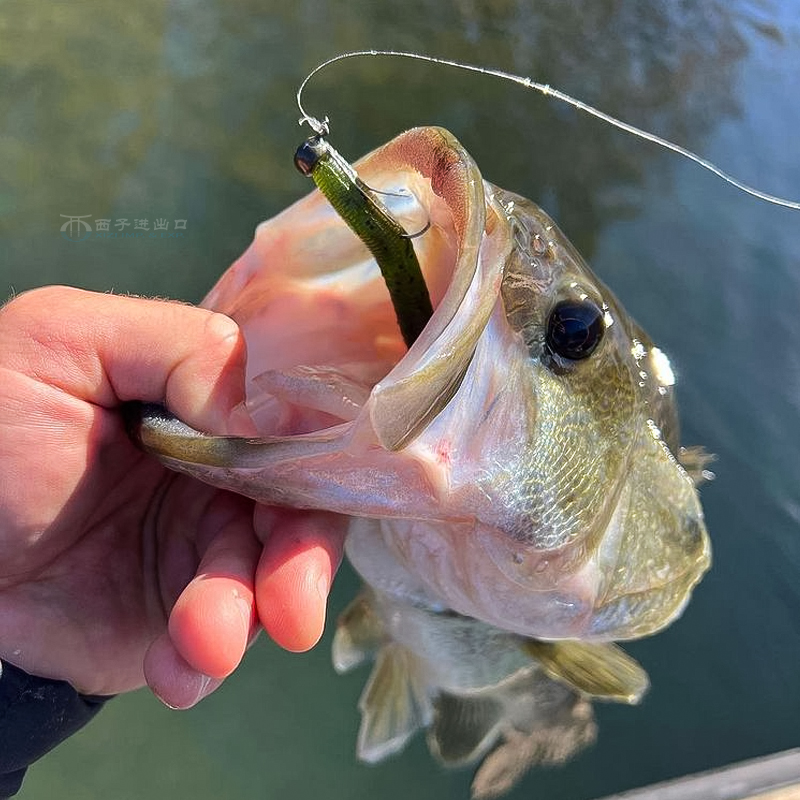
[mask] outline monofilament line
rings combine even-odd
[[[308,114],[302,106],[302,95],[308,83],[320,71],[337,62],[347,59],[362,57],[395,57],[406,58],[454,68],[503,79],[537,91],[546,96],[552,97],[605,122],[625,132],[665,148],[699,165],[741,191],[766,202],[795,210],[800,210],[800,201],[789,200],[769,194],[748,185],[731,176],[709,161],[683,147],[661,137],[618,119],[555,88],[526,77],[519,76],[497,69],[468,64],[434,56],[410,52],[389,50],[359,50],[339,54],[321,63],[312,70],[301,83],[296,96],[298,108],[301,114],[300,124],[309,124],[318,135],[328,135],[329,123],[327,116],[322,121]]]

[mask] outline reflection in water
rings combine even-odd
[[[767,0],[707,2],[421,0],[353,3],[186,0],[121,5],[95,0],[63,6],[36,0],[6,0],[0,8],[0,252],[3,294],[49,281],[197,299],[250,240],[254,226],[308,189],[290,163],[302,133],[296,125],[294,90],[310,67],[338,51],[374,47],[413,49],[529,74],[711,157],[757,186],[791,197],[800,183],[796,104],[790,103],[800,65],[800,40],[794,4]],[[675,163],[673,157],[517,87],[432,67],[374,60],[340,66],[322,75],[308,96],[310,112],[332,115],[336,145],[352,158],[414,125],[437,122],[453,130],[478,160],[487,178],[540,201],[676,359],[689,437],[719,454],[717,482],[705,494],[717,561],[684,619],[665,634],[632,648],[651,673],[655,689],[637,712],[599,708],[604,736],[569,768],[531,774],[514,796],[588,798],[796,744],[800,710],[796,669],[800,653],[798,425],[797,223],[788,213],[763,208]],[[33,769],[21,797],[255,797],[287,793],[329,797],[464,797],[469,777],[435,770],[420,747],[374,771],[355,766],[352,749],[358,715],[353,711],[364,676],[332,676],[326,644],[305,658],[283,654],[260,641],[233,680],[194,713],[176,717],[144,695],[116,699],[93,726]],[[179,241],[66,243],[58,234],[62,214],[188,218],[187,236]],[[333,614],[355,590],[355,580],[344,571]]]
[[[113,5],[95,0],[54,12],[52,5],[45,2],[6,3],[0,10],[3,24],[3,45],[0,49],[0,115],[4,122],[1,157],[13,170],[4,172],[4,194],[10,198],[10,210],[0,220],[2,234],[11,235],[23,225],[34,225],[46,231],[64,210],[64,194],[71,194],[76,202],[98,208],[111,206],[121,178],[137,167],[159,128],[154,101],[159,91],[158,51],[164,25],[164,4],[157,2],[138,3],[136,11],[122,14]],[[64,192],[60,197],[51,187]]]
[[[548,82],[634,124],[698,149],[710,127],[737,108],[731,94],[735,64],[747,51],[729,8],[720,3],[644,6],[632,2],[520,3],[504,0],[487,3],[407,3],[385,9],[365,0],[334,11],[326,2],[284,5],[266,10],[262,2],[218,3],[208,0],[138,3],[121,14],[104,0],[82,3],[60,13],[54,25],[50,3],[21,1],[4,6],[5,45],[0,51],[5,127],[1,156],[15,167],[5,178],[8,212],[0,221],[0,231],[13,232],[34,222],[41,233],[77,198],[97,216],[123,196],[137,198],[155,177],[161,195],[179,196],[185,171],[196,158],[204,169],[272,197],[273,211],[288,201],[298,184],[286,166],[286,141],[295,117],[292,93],[303,70],[319,59],[318,31],[325,30],[325,53],[383,44],[392,21],[401,28],[391,44],[429,50],[457,59],[496,65]],[[484,164],[483,151],[510,150],[502,172],[514,175],[520,191],[546,199],[564,229],[580,229],[578,248],[591,255],[595,232],[607,221],[634,212],[647,163],[664,155],[554,101],[545,109],[540,99],[492,80],[405,62],[367,60],[335,67],[321,75],[313,87],[315,106],[332,115],[337,137],[347,138],[353,156],[396,134],[399,128],[435,121],[469,133],[464,142]],[[492,174],[495,182],[510,185],[505,175]],[[43,190],[55,182],[61,192]]]

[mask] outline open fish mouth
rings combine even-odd
[[[450,134],[438,128],[418,128],[401,135],[356,164],[360,178],[379,192],[408,231],[428,230],[413,241],[435,311],[411,349],[404,345],[376,262],[319,193],[313,193],[259,227],[252,245],[211,290],[203,305],[230,315],[241,327],[248,346],[246,414],[258,437],[209,437],[159,415],[146,416],[137,430],[141,443],[171,467],[263,502],[335,511],[365,520],[376,547],[347,545],[352,562],[370,585],[386,587],[388,573],[399,577],[403,593],[520,634],[541,638],[625,639],[646,635],[668,624],[681,611],[709,563],[709,544],[695,487],[678,460],[673,388],[656,365],[657,349],[592,272],[548,216],[531,202],[485,182],[472,158]]]

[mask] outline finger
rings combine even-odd
[[[185,709],[193,706],[220,686],[223,681],[203,674],[192,667],[177,651],[168,634],[165,633],[153,642],[146,653],[144,663],[144,671],[146,682],[156,696],[168,707],[178,709]]]
[[[252,530],[252,514],[233,513],[220,529],[205,551],[196,575],[179,596],[171,612],[168,625],[169,635],[177,651],[190,666],[201,673],[220,679],[230,674],[239,664],[256,628],[254,577],[261,547]],[[240,507],[233,503],[229,508],[234,512]]]
[[[333,578],[341,560],[347,519],[328,513],[283,512],[258,506],[256,512],[255,523],[257,534],[267,537],[256,574],[256,602],[259,618],[267,633],[280,645],[290,651],[301,652],[309,649],[317,643],[324,630],[327,600]]]
[[[83,400],[110,408],[125,400],[165,402],[172,412],[194,427],[226,434],[230,411],[243,399],[245,344],[237,325],[225,315],[181,303],[96,293],[65,287],[46,287],[20,295],[0,310],[0,347],[9,366]]]

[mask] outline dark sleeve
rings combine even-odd
[[[30,675],[7,662],[2,662],[0,677],[0,798],[12,797],[19,790],[27,767],[86,724],[101,708],[107,697],[80,695],[69,683]]]

